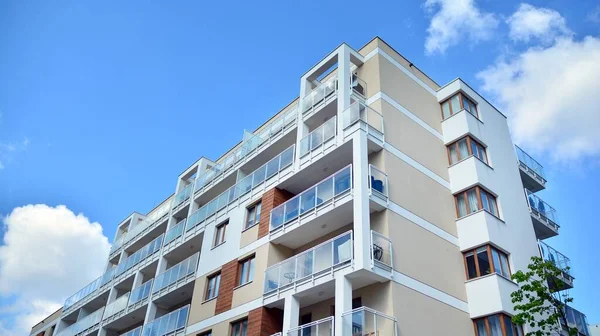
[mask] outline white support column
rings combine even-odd
[[[342,314],[352,309],[352,285],[349,280],[344,275],[340,275],[335,278],[335,335],[345,335],[348,333],[344,333],[344,325],[343,323]]]
[[[156,315],[157,310],[157,306],[152,301],[152,293],[149,294],[149,295],[147,311],[146,312],[144,323],[148,323],[150,321],[154,320]],[[165,258],[161,255],[160,259],[159,257],[157,268],[154,279],[156,280],[156,277],[167,269],[167,265],[168,263],[166,258]]]
[[[350,47],[344,44],[338,49],[337,81],[338,79],[337,95],[337,122],[338,146],[343,142],[343,137],[342,114],[344,110],[350,106],[350,100],[351,94],[350,83],[351,75],[350,68],[351,64],[350,57]]]
[[[353,184],[354,189],[353,193],[354,201],[353,215],[354,219],[353,227],[354,243],[354,255],[355,269],[370,268],[370,215],[369,211],[368,164],[368,142],[366,134],[361,131],[353,133]]]
[[[300,307],[298,299],[295,296],[292,295],[285,297],[284,302],[283,330],[283,334],[286,335],[289,330],[293,328],[298,327],[299,323],[299,319]]]
[[[303,110],[304,98],[310,89],[310,87],[306,76],[301,78],[300,91],[300,97],[298,101],[298,106],[296,119],[297,121],[297,135],[295,152],[294,171],[299,171],[300,167],[300,162],[299,158],[300,152],[300,142],[304,136],[308,135],[308,127],[304,124],[302,116],[303,116]]]

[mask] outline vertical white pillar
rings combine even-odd
[[[340,275],[335,278],[335,335],[348,335],[344,331],[344,325],[342,317],[342,314],[352,309],[352,285],[349,280],[344,275]]]
[[[300,307],[298,299],[295,296],[292,295],[285,297],[284,302],[283,330],[283,334],[286,335],[289,330],[293,328],[298,327],[299,323],[299,319]]]
[[[343,142],[343,137],[342,114],[344,110],[350,106],[351,96],[350,82],[351,76],[350,68],[351,64],[350,57],[350,47],[344,44],[338,49],[338,59],[337,78],[338,82],[337,93],[337,120],[338,146]]]
[[[353,177],[354,189],[353,193],[354,201],[353,215],[354,219],[353,227],[354,241],[354,257],[355,269],[366,268],[370,268],[370,220],[369,207],[368,168],[368,146],[366,133],[359,131],[353,134]]]
[[[304,98],[309,91],[310,91],[310,87],[306,76],[301,77],[300,92],[300,97],[298,102],[297,117],[296,115],[297,125],[297,135],[295,152],[294,171],[299,171],[300,167],[300,162],[299,158],[300,150],[300,143],[303,137],[308,134],[308,127],[304,124],[302,116],[303,116],[303,112]]]

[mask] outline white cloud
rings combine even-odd
[[[6,165],[14,160],[17,153],[25,151],[28,147],[30,143],[29,137],[25,137],[23,141],[15,143],[13,142],[0,142],[0,170],[4,169]]]
[[[15,208],[3,221],[5,226],[4,245],[0,246],[0,295],[15,299],[14,310],[5,321],[0,321],[0,335],[17,335],[28,334],[31,327],[61,306],[66,298],[102,274],[109,251],[108,239],[102,234],[102,227],[96,222],[92,223],[82,214],[76,215],[63,205],[52,207],[40,204]]]
[[[587,18],[587,20],[591,22],[600,24],[600,5],[598,5],[589,13],[588,14],[586,18]]]
[[[538,152],[547,152],[556,160],[572,164],[572,160],[600,155],[600,114],[598,110],[600,99],[600,38],[589,36],[580,41],[567,37],[559,38],[553,45],[543,48],[531,48],[516,56],[498,61],[476,75],[482,81],[484,91],[490,92],[497,100],[502,109],[508,114],[512,132],[517,143]]]
[[[425,48],[427,54],[433,54],[437,52],[442,54],[450,47],[457,44],[465,39],[472,43],[490,39],[498,25],[498,21],[495,15],[491,13],[487,13],[476,7],[475,0],[426,0],[424,7],[429,12],[435,12],[433,17],[427,30],[428,35],[426,39]]]
[[[509,27],[509,35],[510,39],[516,42],[523,42],[527,43],[534,39],[538,39],[544,43],[552,43],[557,37],[564,36],[570,36],[573,34],[567,26],[566,21],[557,11],[546,8],[539,8],[522,2],[516,12],[511,15],[506,21]]]

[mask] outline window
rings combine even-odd
[[[207,285],[205,297],[205,300],[209,300],[215,298],[217,295],[218,297],[220,282],[221,275],[220,272],[215,274],[208,277],[207,280]]]
[[[213,247],[215,247],[225,242],[226,226],[227,228],[228,221],[225,222],[216,226],[215,231],[215,235]]]
[[[252,281],[253,279],[254,267],[254,256],[251,257],[246,259],[239,262],[238,271],[238,286],[240,286],[247,283]]]
[[[523,332],[521,327],[514,324],[509,316],[505,314],[497,314],[473,320],[476,336],[523,336]]]
[[[471,279],[494,273],[501,275],[509,279],[511,275],[507,254],[490,245],[486,245],[464,253],[466,271],[468,279]]]
[[[449,161],[451,165],[472,156],[476,157],[485,163],[488,164],[487,156],[485,147],[471,137],[467,136],[459,140],[450,144],[447,146],[448,152]]]
[[[247,336],[248,322],[247,318],[242,320],[238,321],[231,324],[231,336]]]
[[[486,211],[499,218],[499,213],[498,211],[496,197],[492,195],[479,186],[477,186],[455,195],[457,214],[458,218],[460,218],[477,211],[482,210]]]
[[[212,330],[210,330],[205,332],[204,332],[200,334],[197,335],[199,336],[212,336]]]
[[[260,220],[261,204],[260,202],[253,205],[247,209],[247,216],[246,220],[245,229],[247,229],[259,223]]]
[[[445,119],[463,110],[463,109],[467,111],[473,115],[478,118],[477,105],[465,95],[461,91],[450,98],[441,103],[442,115],[444,120]]]

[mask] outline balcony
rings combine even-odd
[[[375,152],[381,150],[385,142],[384,120],[382,114],[371,108],[361,101],[356,101],[342,112],[342,125],[345,139],[358,130],[365,132],[367,135],[369,140],[369,153]]]
[[[184,231],[186,223],[186,219],[183,219],[175,225],[168,230],[165,234],[164,242],[163,245],[165,250],[171,246],[168,246],[178,238],[181,237]],[[179,242],[175,242],[175,243],[171,245],[175,245]]]
[[[568,305],[565,305],[565,313],[568,327],[572,328],[576,328],[579,332],[579,334],[587,336],[591,335],[589,331],[588,326],[586,315],[582,313]],[[563,320],[560,324],[565,328]]]
[[[186,186],[180,191],[176,194],[175,195],[171,204],[171,208],[173,209],[173,213],[177,212],[188,204],[194,187],[192,182]]]
[[[305,118],[308,118],[314,114],[319,110],[325,107],[330,103],[336,100],[337,96],[337,75],[333,75],[323,83],[320,83],[309,92],[304,97],[302,101],[302,113]]]
[[[186,229],[186,237],[195,235],[199,232],[204,230],[205,225],[214,220],[221,214],[227,214],[229,206],[237,207],[241,201],[260,195],[270,186],[274,184],[286,175],[292,171],[295,151],[295,145],[292,145],[274,158],[242,179],[233,186],[212,200],[201,207],[188,217]]]
[[[195,273],[198,265],[199,253],[197,253],[173,266],[157,276],[152,289],[152,297],[153,301],[161,300],[161,302],[175,299],[180,300],[185,292],[189,293],[191,298],[193,282],[195,279]],[[169,304],[173,304],[173,302],[169,302]]]
[[[573,281],[574,279],[571,272],[570,259],[542,241],[538,241],[540,253],[544,261],[552,262],[557,268],[561,270],[561,274],[555,276],[550,274],[548,281],[550,289],[553,292],[560,291],[573,288]]]
[[[317,238],[322,235],[340,228],[352,221],[353,214],[352,209],[352,165],[348,165],[332,175],[277,207],[272,209],[270,215],[270,234],[273,242],[292,248],[296,248]],[[285,233],[293,230],[297,232],[292,239],[284,236]]]
[[[128,305],[128,310],[130,311],[138,308],[146,304],[153,284],[153,279],[150,279],[140,286],[132,290],[129,298]]]
[[[394,317],[386,315],[370,308],[366,307],[361,307],[345,313],[342,316],[344,335],[360,336],[367,335],[375,335],[398,336],[398,328],[396,319]]]
[[[149,265],[157,259],[162,243],[164,234],[158,237],[124,260],[116,267],[115,276],[115,283],[122,281],[129,276],[133,275],[134,271],[142,267]]]
[[[388,189],[389,187],[387,174],[370,164],[369,165],[369,188],[371,204],[371,208],[376,211],[381,211],[386,208],[387,208],[389,201]]]
[[[114,330],[124,330],[136,324],[144,321],[146,310],[145,308],[147,304],[153,281],[151,279],[140,286],[121,296],[111,303],[106,306],[102,322],[102,326],[107,329]]]
[[[284,134],[296,124],[297,107],[293,107],[283,115],[275,119],[259,133],[250,137],[243,142],[238,149],[222,158],[220,163],[207,170],[197,177],[194,187],[194,194],[200,194],[224,179],[229,173],[238,169],[245,163],[265,148],[279,139],[280,135]]]
[[[103,323],[108,319],[118,314],[123,312],[127,309],[130,296],[130,292],[127,293],[119,297],[111,303],[106,305],[102,319]]]
[[[525,192],[533,223],[534,229],[537,239],[544,239],[558,235],[559,226],[557,222],[556,210],[530,191],[525,188]]]
[[[317,160],[330,152],[335,148],[336,142],[335,140],[337,131],[337,120],[336,116],[334,116],[320,126],[301,139],[300,144],[299,156],[300,160],[300,167],[301,169],[312,162]]]
[[[92,282],[76,293],[70,297],[66,299],[63,308],[63,312],[67,314],[78,308],[82,306],[110,288],[113,278],[115,272],[115,268],[112,268],[103,275]]]
[[[104,307],[101,308],[82,318],[78,321],[71,325],[56,333],[56,336],[83,336],[98,330],[101,322],[104,310]]]
[[[515,145],[517,157],[518,157],[520,173],[523,184],[525,188],[533,192],[537,192],[541,190],[545,189],[545,185],[546,181],[542,165],[540,164],[534,159],[519,147]]]
[[[306,324],[300,326],[289,330],[286,336],[310,336],[315,335],[323,336],[327,335],[332,336],[334,335],[334,318],[335,317],[331,316],[326,318]]]
[[[134,244],[137,240],[151,231],[166,220],[171,209],[171,202],[167,201],[161,205],[150,213],[144,220],[136,225],[125,235],[117,242],[113,243],[109,257],[111,260],[122,248],[124,249]]]
[[[393,273],[393,250],[392,243],[390,239],[375,231],[371,230],[371,256],[372,266],[376,266],[389,272]]]
[[[164,315],[144,325],[142,336],[147,336],[182,335],[184,334],[190,306],[186,306]]]
[[[314,247],[295,256],[271,266],[265,270],[265,278],[263,296],[269,296],[290,289],[295,289],[304,283],[313,286],[316,279],[330,275],[336,270],[341,268],[350,264],[353,258],[353,244],[352,231],[349,231]]]
[[[129,331],[125,333],[118,335],[121,336],[141,336],[142,330],[142,326],[141,326],[137,328]]]

